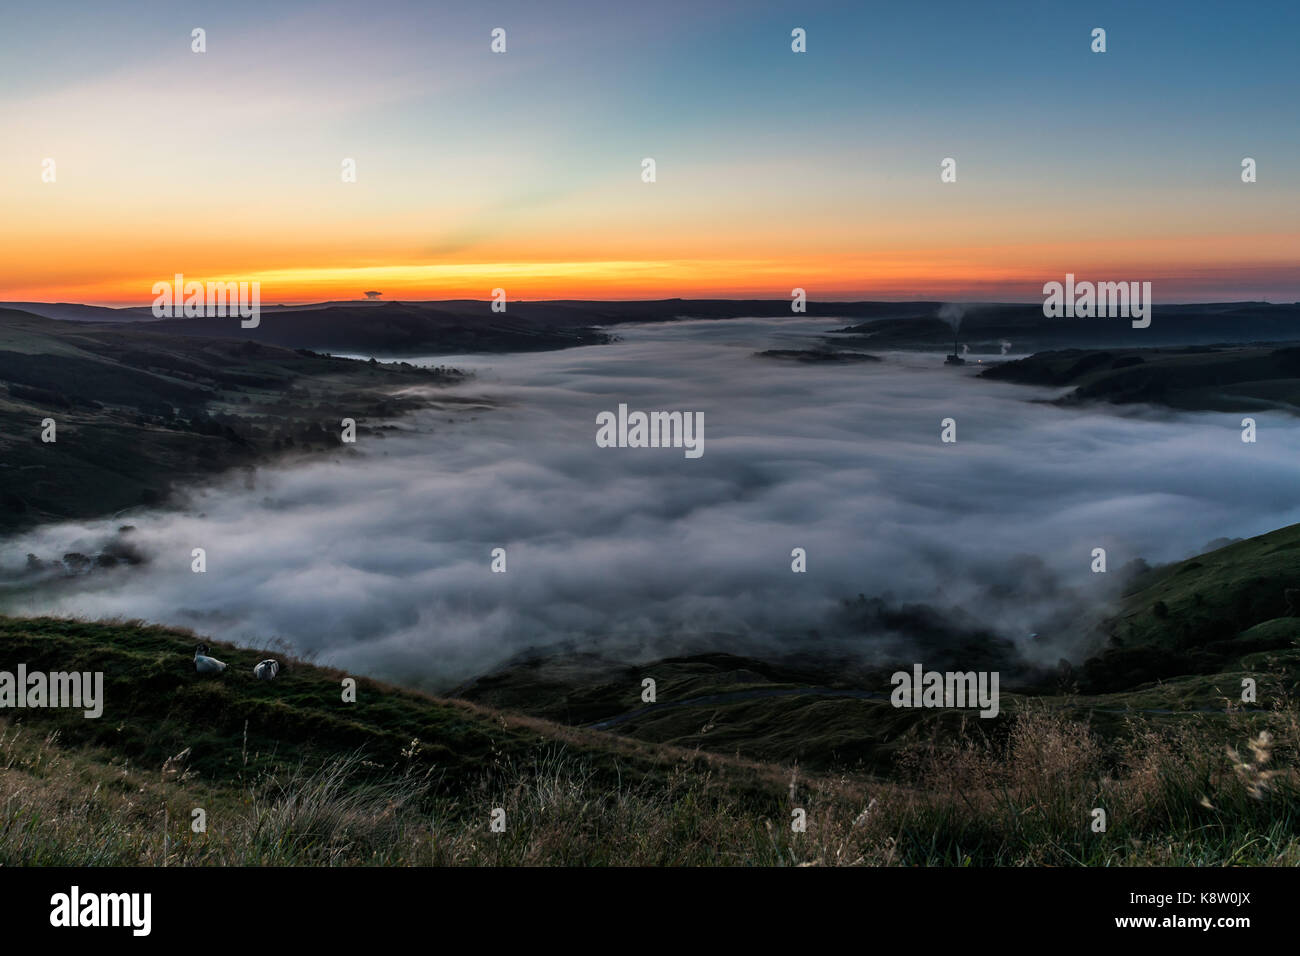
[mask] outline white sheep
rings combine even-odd
[[[207,644],[200,644],[197,649],[194,658],[196,670],[199,674],[213,674],[223,672],[227,664],[207,655],[208,649]]]

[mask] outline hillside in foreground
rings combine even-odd
[[[459,689],[465,699],[437,698],[358,677],[355,703],[342,700],[344,673],[263,650],[208,643],[231,666],[216,677],[195,674],[192,633],[134,623],[0,618],[0,670],[100,670],[106,679],[103,717],[53,709],[0,710],[0,864],[160,864],[1127,865],[1300,865],[1297,683],[1296,608],[1286,604],[1300,525],[1140,575],[1110,627],[1111,646],[1055,683],[1004,694],[999,716],[985,721],[969,711],[893,709],[870,672],[823,671],[714,653],[631,666],[588,657],[525,661]],[[287,667],[274,682],[255,681],[253,663],[276,655]],[[647,674],[658,680],[658,701],[648,707],[637,695]],[[1243,675],[1259,684],[1255,703],[1237,701]],[[201,807],[207,829],[190,825]]]
[[[1050,671],[1008,672],[996,719],[979,719],[972,710],[893,708],[889,668],[810,655],[768,661],[716,651],[636,664],[566,651],[524,657],[441,698],[358,677],[355,702],[343,700],[345,674],[276,651],[207,642],[230,667],[218,676],[198,676],[191,659],[199,638],[189,632],[133,622],[0,618],[0,864],[225,865],[229,864],[1062,865],[1300,864],[1300,705],[1300,524],[1166,566],[1136,570],[1121,601],[1077,659]],[[90,720],[74,709],[13,709],[3,696],[20,664],[29,672],[102,671],[105,682],[104,713]],[[950,664],[987,670],[1010,660],[1009,640],[969,635],[947,649]],[[270,655],[287,665],[274,682],[254,681],[252,665]],[[654,703],[640,697],[647,676],[657,683]],[[1107,813],[1104,833],[1092,829],[1099,808]],[[490,828],[496,810],[504,812],[504,831]],[[199,808],[207,828],[191,828]],[[791,829],[803,810],[806,830]]]
[[[801,654],[786,661],[758,660],[724,652],[672,658],[635,666],[590,655],[528,654],[455,690],[457,695],[480,703],[579,726],[607,729],[640,739],[835,772],[849,770],[890,775],[915,736],[958,735],[963,716],[957,712],[896,709],[889,702],[891,666],[883,668]],[[951,654],[945,667],[1002,668],[1002,711],[1010,716],[1041,705],[1086,721],[1110,739],[1118,735],[1131,714],[1169,725],[1190,714],[1200,723],[1224,725],[1226,702],[1239,698],[1243,678],[1253,678],[1261,689],[1257,710],[1300,692],[1300,527],[1294,525],[1173,564],[1135,571],[1117,608],[1100,622],[1092,645],[1053,671],[1007,672],[1008,655],[980,662],[968,654]],[[638,698],[643,677],[655,678],[660,700],[647,705]]]

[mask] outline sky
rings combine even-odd
[[[1070,274],[1100,281],[1152,281],[1155,301],[1300,300],[1299,4],[1177,2],[838,4],[807,2],[505,3],[139,2],[50,2],[6,6],[0,40],[0,299],[148,305],[155,281],[258,280],[263,303],[353,299],[375,289],[389,299],[532,298],[788,297],[799,286],[813,299],[1041,300],[1043,283]],[[1242,158],[1256,160],[1258,182],[1242,183]],[[807,30],[807,53],[791,51],[793,28]],[[957,182],[940,182],[941,161],[955,159]],[[1091,52],[1093,28],[1106,29],[1106,53]],[[491,52],[492,29],[506,30],[506,53]],[[191,51],[193,29],[206,30],[206,53]],[[642,159],[654,158],[656,181],[642,181]],[[355,160],[356,182],[343,182],[343,160]]]

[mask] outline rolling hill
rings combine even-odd
[[[951,712],[892,711],[881,701],[840,699],[871,708],[824,710],[838,699],[808,692],[804,675],[726,656],[660,662],[634,669],[663,677],[663,700],[684,703],[609,729],[568,725],[519,712],[548,707],[566,678],[552,669],[531,701],[525,682],[488,681],[479,692],[509,695],[510,710],[421,694],[357,676],[355,701],[345,700],[345,673],[288,657],[274,648],[210,647],[229,667],[218,675],[195,674],[192,633],[138,623],[0,618],[0,684],[22,663],[27,672],[102,672],[103,716],[88,720],[78,708],[0,708],[0,864],[123,865],[611,865],[1007,865],[1300,863],[1300,797],[1293,744],[1300,717],[1293,703],[1265,711],[1148,718],[1132,710],[1104,726],[1079,711],[1124,707],[1124,698],[1010,700],[991,728]],[[617,680],[586,695],[584,719],[611,705],[635,712],[634,689]],[[889,773],[865,771],[857,751],[885,743],[895,749]],[[769,690],[779,686],[795,692],[783,698],[750,695],[733,703],[698,700],[724,689]],[[837,769],[806,768],[796,755],[815,739]],[[253,679],[252,664],[269,654],[287,665],[273,682]],[[773,752],[767,760],[746,756],[746,728],[759,730]],[[1104,835],[1089,830],[1091,807],[1106,806],[1111,822]],[[1246,763],[1225,745],[1253,751]]]
[[[1274,409],[1300,413],[1300,347],[1248,346],[1244,347],[1190,347],[1163,349],[1064,350],[1041,352],[1029,357],[993,366],[982,373],[985,378],[1070,389],[1056,402],[1064,406],[1100,402],[1115,404],[1149,403],[1185,410],[1244,412]]]
[[[249,341],[166,335],[145,324],[104,326],[49,320],[23,312],[0,311],[0,531],[12,531],[50,520],[97,517],[162,502],[178,485],[205,481],[222,472],[284,455],[323,450],[341,451],[339,422],[351,416],[362,431],[382,427],[382,420],[431,402],[410,390],[412,386],[436,387],[466,380],[454,369],[367,363]],[[42,442],[43,421],[56,422],[55,442]],[[446,404],[474,404],[465,399],[445,397]]]

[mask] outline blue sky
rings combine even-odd
[[[1297,130],[1299,4],[1146,3],[852,4],[786,3],[234,3],[42,3],[7,10],[0,40],[0,204],[15,227],[0,244],[19,264],[0,270],[0,287],[101,295],[179,266],[210,275],[278,269],[296,290],[351,268],[388,266],[434,282],[430,268],[503,266],[557,261],[545,291],[583,293],[579,263],[602,261],[612,289],[619,263],[654,263],[656,288],[725,293],[775,290],[802,274],[829,294],[980,291],[1022,294],[1044,268],[1117,268],[1185,280],[1190,297],[1300,296],[1286,261],[1300,262],[1300,134]],[[350,193],[335,188],[340,158],[355,157],[363,175]],[[62,158],[57,192],[32,175],[44,157]],[[660,179],[648,193],[636,177],[641,157],[655,157]],[[1260,181],[1242,190],[1238,166],[1246,155],[1258,160]],[[958,184],[938,187],[938,161],[957,158]],[[202,224],[245,223],[242,245]],[[191,28],[207,30],[208,53],[198,58],[188,48]],[[507,55],[488,52],[490,29],[507,29]],[[189,224],[162,250],[155,237],[179,219]],[[808,53],[791,53],[790,30],[807,29]],[[1107,53],[1090,52],[1092,28],[1107,30]],[[70,275],[56,249],[84,252]],[[100,248],[115,234],[116,262]]]

